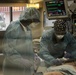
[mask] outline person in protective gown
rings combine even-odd
[[[60,19],[54,22],[54,29],[47,30],[43,32],[43,34],[41,38],[40,45],[40,50],[38,55],[43,59],[47,68],[50,67],[48,68],[52,68],[48,71],[52,72],[50,71],[59,71],[57,70],[62,71],[64,70],[62,70],[64,67],[65,72],[66,70],[67,65],[65,68],[64,66],[58,67],[53,69],[52,66],[59,66],[67,62],[71,62],[73,59],[73,61],[76,60],[76,41],[74,37],[66,30],[67,21],[65,20]],[[71,71],[70,75],[73,75],[71,74],[75,75],[76,73],[75,69],[74,71],[67,69],[68,73],[69,72]],[[69,75],[69,73],[65,74],[62,75]]]
[[[3,74],[6,75],[33,75],[34,73],[34,55],[32,43],[32,36],[31,32],[30,27],[36,26],[40,21],[40,15],[38,10],[34,8],[25,8],[25,9],[21,14],[19,18],[20,19],[16,21],[12,21],[8,27],[5,33],[4,37],[3,46],[4,50],[3,51],[5,58],[3,64]],[[35,75],[39,75],[41,74],[37,74]]]

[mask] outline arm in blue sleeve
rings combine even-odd
[[[52,60],[56,59],[50,54],[50,53],[48,49],[49,39],[47,35],[45,33],[42,37],[40,44],[40,50],[39,55],[46,63],[50,65],[52,62]]]
[[[76,58],[76,39],[69,32],[67,37],[68,37],[68,40],[69,42],[67,49],[70,53],[72,55],[72,58]],[[69,37],[68,36],[69,36]]]

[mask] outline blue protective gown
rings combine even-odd
[[[58,58],[62,58],[64,54],[64,50],[65,51],[71,54],[72,58],[76,58],[76,41],[70,33],[68,31],[64,36],[64,37],[61,41],[57,43],[55,39],[54,30],[48,30],[44,32],[41,39],[40,46],[40,50],[39,55],[45,62],[47,66],[52,66],[50,65],[54,63],[52,62],[53,60]]]
[[[4,36],[3,47],[4,48],[3,52],[5,56],[5,58],[3,64],[3,74],[6,75],[32,75],[34,71],[34,62],[33,64],[34,60],[34,55],[32,43],[32,37],[31,32],[28,25],[27,24],[26,31],[27,29],[26,33],[22,28],[20,24],[20,20],[36,19],[40,20],[38,19],[40,19],[39,14],[37,10],[33,8],[26,8],[21,14],[19,18],[19,20],[11,22],[6,31]]]

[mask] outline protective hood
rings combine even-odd
[[[38,19],[40,22],[40,15],[38,10],[34,8],[30,7],[32,8],[25,8],[25,9],[21,14],[19,18],[19,20],[23,20],[34,19]]]

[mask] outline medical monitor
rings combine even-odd
[[[54,19],[63,18],[67,18],[68,17],[67,4],[66,0],[44,0],[45,10],[47,14],[48,19]]]

